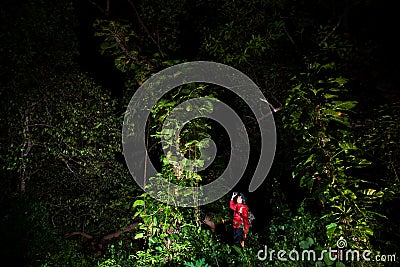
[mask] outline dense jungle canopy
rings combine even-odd
[[[400,266],[400,234],[400,92],[399,88],[400,54],[396,39],[398,32],[398,13],[393,2],[366,0],[313,1],[301,0],[198,0],[2,0],[0,14],[0,169],[0,230],[2,263],[11,266],[348,266]],[[254,192],[248,191],[250,181],[259,162],[262,136],[255,115],[241,98],[225,88],[205,83],[193,83],[180,86],[156,102],[146,125],[146,146],[150,158],[162,178],[179,185],[200,187],[213,181],[223,173],[230,159],[231,142],[225,129],[213,120],[199,117],[186,124],[180,133],[178,149],[190,160],[198,160],[205,138],[213,139],[218,153],[210,166],[199,172],[181,167],[187,162],[164,154],[162,149],[176,144],[162,139],[169,133],[162,125],[167,114],[182,102],[198,97],[217,99],[233,108],[244,123],[250,142],[250,161],[241,180],[232,190],[244,193],[255,218],[243,250],[232,245],[232,212],[229,208],[230,193],[210,204],[190,208],[159,202],[136,184],[127,167],[123,152],[122,129],[128,103],[140,86],[157,72],[177,64],[192,61],[210,61],[226,64],[242,72],[254,81],[266,99],[259,103],[271,107],[277,134],[275,157],[270,171],[261,186]],[[299,262],[257,257],[260,250],[268,249],[289,251],[310,249],[320,252],[328,248],[337,248],[341,239],[346,239],[348,248],[371,252],[371,261],[350,259],[334,254]],[[213,109],[212,101],[204,114]]]

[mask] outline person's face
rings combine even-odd
[[[242,197],[239,195],[237,198],[237,203],[242,203]]]

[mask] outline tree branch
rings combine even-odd
[[[95,2],[90,0],[88,0],[88,2],[98,9],[101,13],[107,17],[108,17],[107,10],[106,11]]]
[[[109,17],[110,7],[110,0],[106,0],[106,7],[105,14],[108,18]]]
[[[210,216],[208,214],[203,221],[203,223],[209,226],[212,232],[215,232],[215,227],[216,229],[215,223],[212,221]]]
[[[343,16],[341,17],[340,17],[336,25],[324,38],[319,44],[319,46],[322,46],[327,40],[336,30],[339,26],[341,22]]]
[[[164,57],[164,52],[163,54],[162,50],[160,46],[160,43],[156,41],[142,20],[132,0],[127,0],[130,5],[134,11],[137,18],[139,22],[148,36],[156,46],[158,48],[158,52],[159,50],[161,56]]]
[[[93,239],[93,236],[90,235],[83,232],[72,232],[70,233],[66,233],[64,236],[64,238],[68,238],[72,236],[79,235],[84,237],[88,239]]]
[[[26,186],[25,176],[26,170],[26,164],[25,159],[28,155],[32,147],[32,143],[30,139],[29,138],[29,117],[26,112],[23,116],[23,136],[24,142],[22,147],[24,148],[21,152],[21,157],[20,178],[20,190],[21,192],[25,192]]]
[[[286,28],[286,25],[284,25],[284,30],[290,41],[295,47],[296,45],[293,39],[289,33]]]
[[[282,109],[282,106],[281,106],[277,108],[276,108],[265,99],[260,98],[261,101],[266,103],[272,108],[273,112],[276,112]]]
[[[118,238],[123,233],[134,230],[138,224],[138,222],[136,222],[131,224],[126,227],[121,231],[117,231],[113,233],[106,235],[102,237],[100,242],[105,242],[103,241],[109,240],[113,238]],[[74,232],[64,234],[64,238],[70,238],[68,237],[79,235],[88,239],[93,239],[94,237],[84,232],[78,231]]]

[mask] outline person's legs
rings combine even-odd
[[[241,228],[234,228],[234,245],[241,247],[242,247],[242,244],[241,244],[243,240],[243,229]]]

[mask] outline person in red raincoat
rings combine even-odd
[[[234,211],[233,216],[234,239],[234,245],[244,248],[244,242],[247,237],[248,231],[249,233],[250,223],[248,217],[248,211],[249,209],[246,203],[246,198],[242,193],[238,194],[238,192],[233,192],[230,202],[230,208]]]

